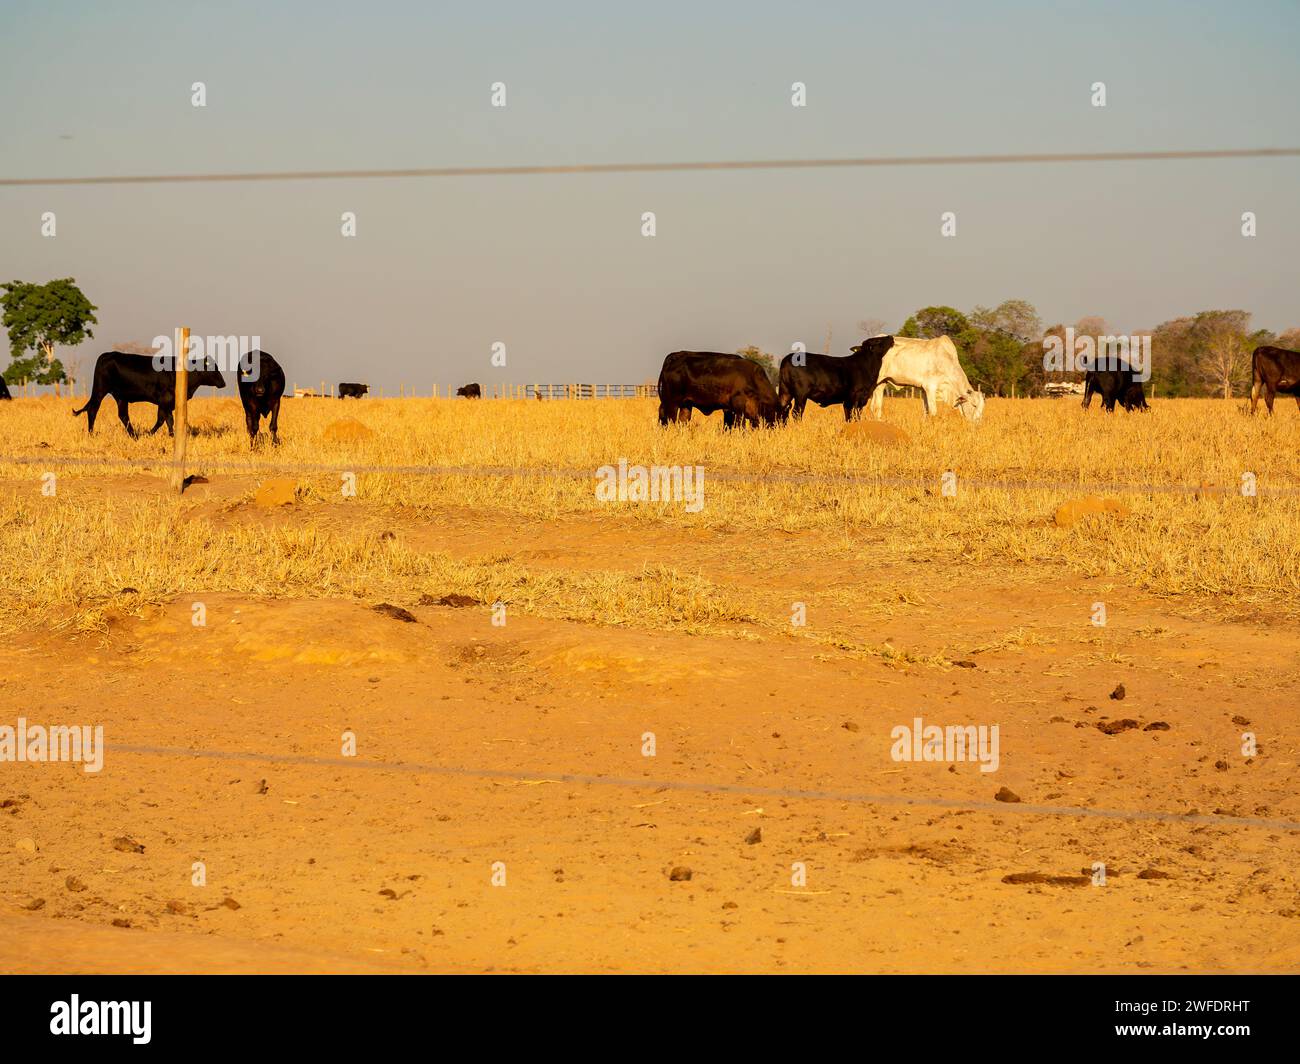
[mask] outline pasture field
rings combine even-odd
[[[1282,402],[1275,417],[1246,417],[1243,401],[1154,400],[1149,413],[1105,415],[1068,400],[989,400],[983,423],[923,416],[919,401],[887,400],[884,415],[910,438],[888,447],[846,431],[838,408],[772,430],[723,433],[719,416],[661,429],[654,401],[284,400],[280,447],[249,447],[237,398],[193,400],[187,471],[200,477],[179,499],[167,491],[168,437],[128,439],[106,403],[92,437],[66,398],[0,403],[0,536],[1,721],[102,724],[108,749],[99,774],[71,765],[8,765],[0,806],[0,969],[64,971],[1284,971],[1300,963],[1300,723],[1300,412]],[[1000,727],[1000,765],[894,760],[892,728],[925,723]],[[704,469],[704,504],[601,501],[596,470],[620,462]],[[1056,508],[1088,494],[1121,500],[1126,510],[1058,526]],[[261,506],[257,490],[276,477],[292,481],[292,503]]]

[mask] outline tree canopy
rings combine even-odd
[[[5,381],[12,383],[27,379],[39,384],[48,384],[68,379],[62,364],[54,355],[55,345],[74,346],[93,336],[90,326],[96,324],[95,308],[78,287],[73,278],[62,278],[40,285],[17,280],[1,285],[0,306],[4,310],[0,322],[8,333],[12,361],[4,373]]]

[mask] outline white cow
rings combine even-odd
[[[952,340],[945,335],[931,340],[895,336],[893,345],[884,355],[877,385],[869,404],[874,417],[879,420],[882,415],[885,383],[922,388],[927,415],[935,416],[940,405],[952,406],[971,422],[980,421],[984,408],[984,395],[973,388],[960,364],[956,348]]]

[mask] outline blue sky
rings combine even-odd
[[[257,334],[299,383],[356,378],[389,388],[482,381],[638,381],[654,377],[664,353],[679,348],[730,350],[751,343],[782,353],[795,341],[845,354],[861,318],[884,318],[892,329],[919,306],[1031,300],[1047,324],[1100,314],[1118,329],[1137,330],[1200,308],[1244,307],[1273,330],[1297,325],[1298,159],[598,176],[540,176],[224,185],[0,188],[0,277],[38,281],[71,274],[99,307],[100,326],[80,357],[188,324],[197,334]],[[0,176],[11,177],[184,172],[1008,152],[1293,146],[1300,138],[1300,7],[1295,3],[659,3],[642,9],[604,3],[100,4],[5,1],[0,18]],[[1241,211],[1258,213],[1259,236],[1240,237]],[[340,212],[357,212],[358,237],[339,236]],[[957,237],[940,237],[940,212],[957,212]],[[490,368],[491,343],[507,343],[508,368]],[[790,107],[790,84],[807,83],[808,107]],[[507,83],[508,107],[489,106],[492,82]],[[58,237],[41,237],[40,214],[57,212]],[[641,212],[656,212],[658,236],[640,236]],[[190,106],[190,85],[206,82],[208,107]],[[1090,106],[1092,82],[1106,82],[1108,107]]]

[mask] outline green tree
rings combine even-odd
[[[969,374],[983,389],[998,395],[1018,395],[1033,391],[1040,382],[1042,357],[1041,351],[1042,323],[1036,310],[1029,302],[1022,300],[1006,300],[994,309],[978,305],[969,316],[969,325],[976,335],[968,350]],[[1030,349],[1037,340],[1039,347],[1036,355]]]
[[[996,395],[1024,394],[1041,385],[1041,321],[1034,307],[1025,300],[1007,300],[995,308],[977,306],[969,316],[950,306],[938,305],[922,308],[907,319],[897,335],[910,337],[931,338],[946,335],[953,339],[962,367],[977,388]],[[1040,350],[1036,355],[1031,349],[1036,342]]]
[[[1152,359],[1150,393],[1170,398],[1185,397],[1201,394],[1195,380],[1192,330],[1194,318],[1182,317],[1161,323],[1152,330]]]
[[[964,344],[975,339],[970,334],[971,328],[969,320],[963,313],[949,306],[930,306],[919,310],[907,319],[897,335],[906,337],[933,338],[946,335],[953,339],[959,350],[963,349]]]
[[[4,310],[0,322],[8,332],[12,361],[4,373],[5,381],[12,383],[27,379],[39,384],[48,384],[68,379],[62,364],[54,355],[55,345],[74,346],[93,336],[90,325],[96,324],[95,307],[78,288],[73,278],[62,278],[40,285],[15,280],[1,286],[0,305]]]
[[[778,381],[779,368],[773,355],[762,351],[758,346],[750,345],[742,349],[738,349],[735,353],[757,364],[762,368],[775,388]]]

